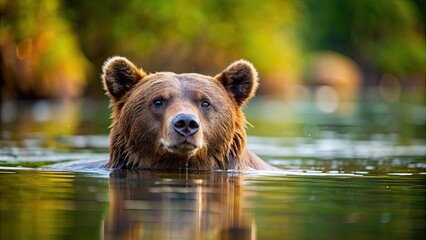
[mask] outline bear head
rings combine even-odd
[[[102,79],[106,93],[110,98],[110,105],[113,109],[110,136],[110,159],[106,167],[113,168],[131,168],[168,170],[189,169],[201,170],[224,169],[245,169],[245,163],[242,158],[246,144],[246,136],[245,129],[246,121],[242,108],[248,100],[254,96],[258,83],[258,75],[252,64],[244,60],[239,60],[231,64],[219,74],[214,77],[193,73],[178,74],[170,72],[160,72],[149,74],[138,68],[126,58],[120,57],[112,57],[106,61],[103,67]]]

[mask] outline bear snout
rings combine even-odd
[[[178,114],[172,121],[172,126],[175,131],[182,136],[187,137],[191,136],[198,132],[200,125],[198,118],[194,115],[190,114]]]
[[[187,113],[179,113],[173,117],[168,121],[169,123],[165,129],[165,134],[160,140],[161,145],[169,152],[171,153],[189,157],[197,153],[199,149],[203,147],[203,135],[201,129],[201,124],[199,119],[196,115]]]

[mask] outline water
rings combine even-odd
[[[252,172],[241,174],[229,172],[195,173],[171,173],[140,171],[117,171],[110,174],[102,174],[7,168],[1,168],[0,173],[1,239],[251,239],[391,239],[422,239],[425,231],[425,174],[372,176],[335,174],[330,175],[262,173]]]
[[[87,108],[100,109],[92,103],[54,105],[44,102],[35,104],[36,111],[26,105],[14,113],[15,119],[2,119],[0,158],[0,239],[424,239],[426,229],[426,158],[426,145],[420,128],[415,125],[397,124],[375,125],[371,129],[365,119],[378,119],[376,115],[327,116],[327,120],[299,117],[285,118],[280,125],[277,119],[281,113],[277,110],[266,119],[264,114],[247,113],[255,128],[249,130],[248,148],[284,171],[204,172],[114,171],[105,170],[99,167],[108,157],[108,138],[105,130],[108,125],[108,111],[92,112]],[[51,119],[39,115],[39,111],[63,113],[59,115],[50,113]],[[255,112],[263,108],[262,102],[251,106]],[[404,128],[393,129],[400,125]]]

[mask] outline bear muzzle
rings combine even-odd
[[[182,113],[175,116],[171,121],[165,137],[160,140],[161,143],[166,150],[171,153],[189,157],[195,155],[197,151],[201,148],[202,144],[202,135],[199,130],[201,126],[198,117],[192,114],[186,114]]]

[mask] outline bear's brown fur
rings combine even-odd
[[[110,136],[110,158],[106,168],[131,168],[168,170],[189,169],[200,170],[229,169],[244,170],[248,168],[261,169],[275,169],[246,148],[246,134],[245,129],[246,121],[242,108],[248,100],[254,96],[258,83],[258,75],[252,64],[244,60],[237,61],[228,66],[223,72],[213,77],[206,76],[194,73],[176,74],[171,72],[160,72],[152,74],[147,74],[124,57],[114,57],[107,60],[104,65],[102,78],[106,92],[110,99],[113,109]]]

